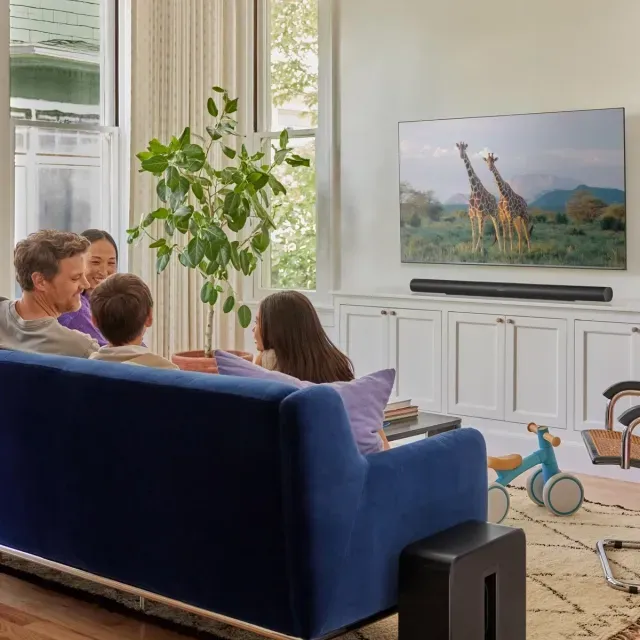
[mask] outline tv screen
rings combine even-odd
[[[626,216],[624,108],[411,122],[399,123],[401,254],[404,263],[455,263],[609,269],[626,269]]]

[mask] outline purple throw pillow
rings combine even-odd
[[[396,373],[394,369],[386,369],[349,382],[328,383],[341,397],[350,421],[352,432],[359,450],[364,455],[381,451],[384,445],[378,433],[383,427],[384,411],[393,389]],[[282,373],[268,370],[224,351],[216,351],[215,356],[220,374],[277,381],[302,389],[314,385]]]

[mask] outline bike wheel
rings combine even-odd
[[[528,477],[526,486],[528,495],[532,502],[538,506],[544,506],[543,490],[544,488],[544,480],[542,468],[538,468]]]
[[[580,481],[573,475],[565,473],[559,473],[550,478],[543,488],[543,496],[544,504],[549,511],[555,515],[560,516],[570,516],[580,509],[584,499],[584,490]]]
[[[488,489],[488,522],[498,524],[502,522],[507,516],[510,506],[510,498],[507,489],[499,483],[492,483]]]

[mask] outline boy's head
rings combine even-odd
[[[145,330],[152,325],[152,315],[153,301],[151,293],[144,281],[135,275],[122,273],[112,275],[96,287],[90,298],[93,321],[104,337],[113,346],[122,346],[132,344],[139,344],[142,340]]]

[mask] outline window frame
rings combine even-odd
[[[10,0],[0,0],[0,32],[0,67],[7,70],[7,74],[0,74],[0,99],[6,106],[0,119],[0,143],[4,142],[5,135],[9,144],[0,144],[7,152],[0,154],[0,170],[3,198],[0,202],[0,231],[5,240],[0,246],[0,293],[13,297],[15,289],[13,263],[14,236],[16,227],[15,194],[15,141],[16,127],[42,128],[52,130],[109,133],[113,150],[102,158],[110,164],[103,172],[103,185],[109,175],[109,211],[104,213],[104,220],[121,248],[119,269],[126,271],[128,267],[128,254],[126,242],[126,232],[129,220],[129,172],[130,154],[128,145],[130,122],[130,88],[131,36],[130,30],[131,0],[103,0],[100,5],[100,124],[87,123],[69,124],[17,119],[11,118],[10,107]]]
[[[338,0],[318,0],[318,122],[316,127],[307,129],[288,129],[290,139],[315,137],[316,205],[316,287],[315,291],[301,290],[318,307],[331,307],[331,293],[337,286],[339,271],[339,209],[340,203],[338,153],[337,86],[336,82],[338,61],[337,40]],[[243,100],[247,106],[246,121],[250,124],[248,139],[252,151],[261,150],[264,139],[275,139],[280,132],[265,130],[264,124],[270,121],[271,102],[269,78],[271,60],[268,27],[269,0],[246,0],[244,22],[248,26],[248,47],[246,51],[250,78],[248,99]],[[246,300],[257,301],[272,293],[282,289],[263,287],[263,272],[270,266],[270,257],[267,251],[250,281]]]

